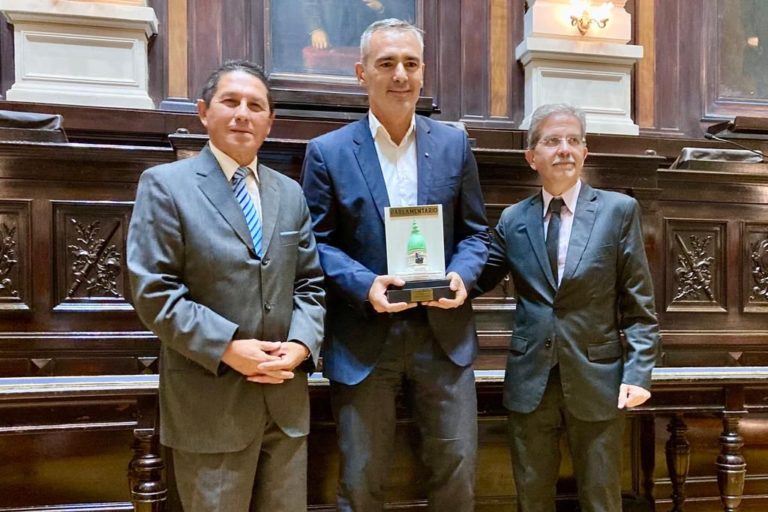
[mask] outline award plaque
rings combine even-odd
[[[387,292],[387,297],[390,303],[407,302],[424,302],[446,298],[454,298],[456,293],[449,288],[450,280],[446,279],[444,250],[442,205],[420,205],[409,207],[385,207],[385,222],[388,274],[402,278],[407,283],[402,287],[392,287]]]

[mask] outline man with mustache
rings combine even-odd
[[[361,62],[356,65],[357,77],[368,93],[370,109],[365,118],[309,142],[304,163],[303,182],[328,288],[328,311],[324,353],[324,372],[331,382],[331,397],[342,459],[336,507],[342,511],[374,512],[382,510],[396,426],[395,399],[401,388],[405,391],[421,436],[430,511],[472,511],[477,432],[475,383],[472,364],[478,349],[472,308],[467,296],[487,258],[486,220],[476,164],[464,131],[414,114],[423,78],[423,42],[420,30],[402,20],[389,19],[373,23],[361,37]],[[388,285],[403,286],[404,281],[387,273],[384,207],[442,204],[446,271],[456,298],[422,303],[389,303],[386,294]]]
[[[567,105],[543,105],[533,113],[525,159],[541,177],[542,191],[504,210],[495,231],[487,265],[476,287],[483,291],[491,290],[508,272],[512,276],[517,301],[514,328],[507,361],[503,403],[509,411],[508,428],[520,512],[554,511],[560,462],[559,440],[565,433],[572,457],[582,512],[621,512],[621,456],[625,409],[644,403],[650,396],[651,373],[655,363],[659,338],[652,285],[643,243],[638,202],[620,193],[594,189],[579,179],[587,153],[584,112]],[[622,344],[619,333],[624,333],[626,348]]]

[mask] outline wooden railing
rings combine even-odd
[[[685,501],[685,485],[691,455],[685,416],[715,415],[722,419],[723,431],[719,438],[720,452],[715,461],[723,511],[737,511],[741,503],[747,467],[743,454],[743,439],[739,432],[739,420],[751,412],[768,412],[765,392],[768,388],[768,367],[701,368],[656,368],[653,375],[653,398],[646,404],[632,410],[629,414],[651,419],[646,424],[650,429],[650,440],[654,437],[653,417],[670,416],[667,429],[670,435],[666,445],[666,462],[672,486],[672,512],[682,511]],[[133,456],[128,467],[128,478],[133,506],[137,512],[159,512],[165,509],[167,489],[163,479],[164,464],[156,435],[158,375],[122,375],[115,376],[16,378],[0,378],[0,407],[8,406],[15,402],[46,401],[132,397],[136,407],[135,421],[118,421],[86,424],[88,429],[134,429]],[[51,417],[47,424],[21,425],[0,425],[0,435],[48,432],[78,428],[78,424],[70,422],[62,423]],[[655,461],[651,450],[644,450],[642,463],[644,492],[649,503],[653,503],[653,473]],[[502,389],[503,371],[476,370],[478,392],[488,388]],[[312,387],[327,387],[328,381],[316,375],[309,380]]]

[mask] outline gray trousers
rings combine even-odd
[[[270,421],[259,436],[245,449],[239,452],[206,454],[194,453],[173,449],[175,479],[184,512],[245,512],[252,511],[275,512],[305,512],[307,508],[307,436],[294,438],[287,436],[274,422]]]
[[[561,462],[560,439],[565,433],[572,458],[581,512],[621,512],[621,472],[623,432],[625,415],[621,412],[615,419],[594,422],[579,420],[569,413],[565,406],[558,366],[551,370],[551,374],[541,402],[533,412],[526,414],[509,412],[508,423],[514,479],[518,496],[518,511],[523,512],[555,512],[556,485]]]
[[[422,311],[410,311],[400,315],[392,326],[380,359],[372,373],[362,383],[352,386],[331,382],[331,396],[341,455],[341,472],[337,498],[337,509],[343,512],[377,512],[383,509],[386,480],[394,445],[396,419],[395,402],[398,392],[405,388],[421,438],[421,455],[428,472],[426,479],[430,511],[468,512],[474,510],[474,485],[477,442],[476,393],[472,367],[459,367],[450,361],[434,339]]]

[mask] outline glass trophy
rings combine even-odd
[[[442,205],[421,205],[409,207],[385,207],[385,222],[388,274],[402,278],[406,282],[403,287],[391,287],[387,292],[389,303],[406,302],[423,302],[437,300],[441,297],[454,298],[456,293],[449,288],[450,280],[446,279],[443,231]]]

